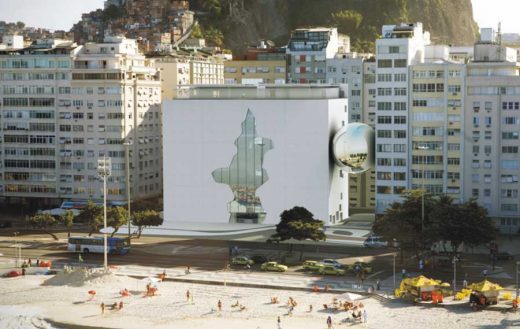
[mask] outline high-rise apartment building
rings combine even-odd
[[[112,174],[108,181],[108,201],[126,201],[126,166],[128,160],[131,192],[132,199],[155,196],[162,192],[161,161],[161,100],[159,75],[152,63],[139,53],[135,41],[122,38],[109,38],[103,43],[77,46],[71,42],[52,40],[40,40],[30,47],[14,51],[0,51],[1,145],[0,196],[11,202],[24,200],[39,205],[47,204],[54,205],[66,200],[102,199],[102,190],[97,173],[97,160],[106,156],[112,158]]]
[[[350,52],[349,39],[345,36],[338,36],[337,28],[313,28],[311,29],[298,29],[293,31],[287,46],[287,52],[289,64],[288,81],[291,83],[327,83],[327,78],[326,74],[327,65],[326,60],[334,58],[341,46],[344,53]]]
[[[382,27],[382,37],[376,41],[376,104],[377,108],[376,121],[377,130],[376,135],[376,213],[381,213],[392,203],[399,200],[402,192],[409,187],[410,159],[411,161],[410,146],[408,141],[409,131],[409,115],[410,111],[409,96],[409,66],[418,63],[424,62],[424,47],[430,43],[428,32],[423,32],[421,23],[407,25],[387,25]]]

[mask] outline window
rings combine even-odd
[[[407,80],[406,74],[404,73],[398,73],[394,74],[394,81],[397,82],[406,82]]]
[[[406,159],[400,158],[395,158],[394,161],[394,166],[397,167],[402,167],[406,166]]]
[[[378,116],[377,119],[377,123],[380,124],[391,124],[392,122],[392,117],[390,116]]]
[[[395,130],[394,133],[394,137],[399,139],[403,139],[406,138],[406,131],[404,130]]]
[[[394,123],[397,124],[406,124],[406,116],[395,116],[394,119]]]
[[[380,138],[391,138],[392,136],[392,131],[390,130],[378,130],[377,133],[377,137]]]
[[[382,60],[378,60],[377,63],[378,68],[391,68],[392,66],[392,60],[384,59],[380,59]]]
[[[376,147],[377,152],[384,153],[391,153],[392,151],[392,144],[377,144],[377,149]]]
[[[502,153],[511,154],[517,154],[518,152],[518,146],[502,146]]]
[[[461,91],[461,86],[459,85],[449,85],[448,88],[448,92],[451,93],[460,93]]]
[[[394,144],[394,153],[406,153],[406,144]]]
[[[391,163],[391,159],[385,158],[378,158],[377,161],[377,165],[380,166],[389,166],[393,165]]]
[[[378,93],[378,96],[391,96],[392,94],[392,88],[379,88],[377,89]]]
[[[397,111],[406,111],[407,107],[406,104],[407,106],[406,102],[395,102],[394,105],[394,110]]]
[[[394,95],[397,96],[406,96],[407,94],[406,88],[394,88]]]
[[[407,60],[405,59],[395,59],[394,62],[394,67],[399,68],[403,68],[407,67]]]
[[[388,73],[384,73],[382,74],[378,74],[377,77],[377,81],[380,82],[392,82],[392,74]]]
[[[378,109],[378,111],[388,111],[392,110],[392,103],[390,102],[379,102],[377,103]]]

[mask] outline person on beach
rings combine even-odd
[[[191,266],[189,265],[187,265],[185,272],[185,274],[190,274],[191,272],[190,273]]]
[[[24,268],[22,268],[22,277],[25,277],[26,273],[26,269]]]
[[[28,262],[28,267],[31,267],[32,265],[32,261],[29,257]]]
[[[278,329],[281,329],[281,320],[279,315],[277,321],[278,327]]]
[[[187,303],[188,302],[190,301],[190,293],[188,289],[186,292]]]
[[[101,306],[101,312],[103,316],[105,312],[105,306],[104,302],[102,302],[100,308]]]
[[[219,311],[220,313],[222,309],[222,304],[221,300],[218,300],[217,306]]]
[[[123,308],[123,301],[120,301],[119,304],[119,310],[122,310]]]
[[[331,329],[332,327],[332,321],[331,316],[328,316],[327,320],[326,321],[328,329]]]
[[[368,314],[367,313],[366,308],[363,312],[363,315],[364,323],[367,323]]]
[[[311,303],[309,306],[309,312],[312,312],[313,311],[313,307]]]
[[[36,266],[39,267],[40,261],[38,258],[36,261]]]

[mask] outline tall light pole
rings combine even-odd
[[[15,244],[14,244],[16,256],[15,254],[15,267],[17,267],[19,266],[19,262],[21,258],[21,249],[18,243],[17,236],[21,233],[17,231],[13,233],[15,238]]]
[[[128,224],[128,242],[130,246],[131,244],[131,199],[130,178],[130,164],[129,149],[132,144],[133,143],[129,140],[122,144],[125,146],[126,164],[126,194],[127,202]]]
[[[520,262],[517,261],[516,264],[516,299],[518,299],[518,289],[519,291],[518,284],[518,267],[520,264]]]
[[[456,264],[458,260],[457,256],[454,256],[453,259],[454,270],[453,287],[454,299],[456,295]]]
[[[104,199],[103,203],[104,219],[104,227],[103,231],[104,241],[104,270],[106,271],[108,270],[107,251],[107,210],[107,205],[106,201],[107,193],[107,186],[106,188],[107,177],[111,175],[111,159],[104,157],[102,159],[98,159],[98,172],[99,176],[103,179],[103,191]]]
[[[393,255],[393,287],[395,291],[396,285],[396,256],[397,256],[395,252]]]
[[[425,182],[425,162],[426,156],[422,155],[421,167],[422,185],[422,189],[421,216],[421,233],[425,232],[424,231],[424,227],[425,209],[425,194],[426,192],[424,184]],[[425,145],[422,145],[418,147],[421,150],[429,150],[429,147]]]

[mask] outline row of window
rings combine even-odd
[[[0,69],[8,69],[12,68],[16,69],[39,68],[70,68],[71,63],[70,59],[59,59],[35,58],[33,59],[14,59],[0,60]]]
[[[406,68],[407,66],[407,59],[397,59],[393,60],[389,59],[379,59],[377,62],[377,67],[380,68],[393,68],[391,67],[398,68]]]
[[[395,103],[389,102],[377,102],[377,107],[378,111],[391,111],[392,109],[392,103],[393,105],[393,110],[396,111],[406,111],[407,107],[407,103],[405,102],[393,102]]]
[[[378,116],[377,119],[377,123],[380,124],[392,124],[392,120],[394,124],[406,124],[406,116],[393,116],[395,117],[389,116]]]
[[[3,105],[5,106],[18,107],[53,107],[55,103],[55,99],[53,98],[3,98]]]

